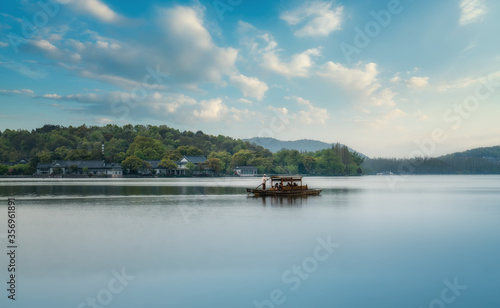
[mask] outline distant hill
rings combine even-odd
[[[483,147],[436,157],[430,157],[406,159],[384,158],[371,159],[365,160],[363,166],[369,174],[388,172],[398,174],[402,172],[413,174],[500,174],[500,146],[495,146],[491,147]]]
[[[249,139],[243,139],[243,141],[249,141],[250,143],[254,143],[263,147],[269,150],[274,153],[279,151],[284,148],[285,149],[293,150],[314,152],[320,150],[331,148],[333,144],[315,140],[307,139],[303,139],[292,141],[284,141],[273,138],[254,137]],[[350,152],[356,152],[353,149],[348,147]],[[366,157],[366,156],[358,152],[361,156]]]
[[[500,161],[500,146],[494,146],[490,147],[484,147],[467,150],[462,152],[458,152],[443,156],[439,158],[481,158],[489,160]]]

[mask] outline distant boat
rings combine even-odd
[[[307,185],[302,185],[302,176],[270,176],[270,187],[267,189],[260,188],[262,184],[254,188],[247,188],[247,193],[256,196],[300,196],[319,195],[322,190],[316,189],[309,189]]]

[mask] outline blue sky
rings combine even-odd
[[[31,129],[48,124],[73,125],[138,124],[167,125],[175,128],[243,138],[259,136],[290,140],[305,138],[344,143],[369,156],[408,157],[418,155],[434,156],[476,147],[500,145],[500,128],[497,118],[500,114],[500,58],[499,21],[500,2],[491,0],[316,1],[251,1],[247,0],[173,1],[63,0],[22,1],[2,2],[0,19],[0,129]]]

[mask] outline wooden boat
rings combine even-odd
[[[269,180],[270,180],[270,184],[268,189],[262,189],[262,184],[253,189],[251,188],[247,188],[247,193],[256,196],[300,196],[319,195],[322,191],[318,189],[309,189],[307,185],[302,185],[302,176],[271,176]]]

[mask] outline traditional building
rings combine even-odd
[[[120,164],[116,163],[107,163],[104,161],[93,160],[91,161],[81,161],[83,160],[72,161],[56,160],[51,163],[39,163],[36,168],[37,168],[37,175],[52,175],[56,174],[67,175],[71,174],[78,175],[88,174],[97,175],[102,175],[114,177],[121,177],[123,174],[123,169]]]
[[[176,161],[177,167],[178,165],[176,172],[177,175],[184,175],[188,174],[189,170],[187,167],[188,162],[189,163],[193,163],[196,167],[192,172],[193,175],[213,175],[214,173],[215,172],[204,165],[207,161],[207,158],[204,156],[183,156],[177,163]]]
[[[234,174],[240,176],[244,177],[247,176],[257,176],[257,168],[253,166],[237,166],[232,170],[234,170]]]
[[[162,162],[159,160],[146,160],[144,161],[149,163],[152,169],[148,170],[142,169],[138,170],[138,173],[141,174],[166,175],[175,175],[176,173],[176,169],[168,169],[159,165]]]

